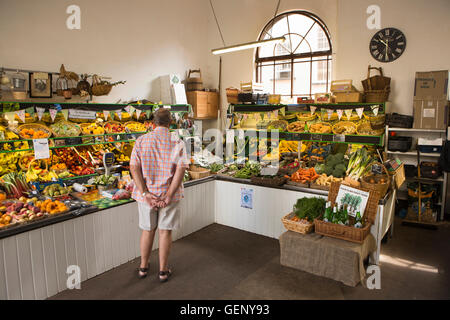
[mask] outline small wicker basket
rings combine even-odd
[[[188,172],[192,179],[193,180],[194,180],[207,177],[211,175],[211,171],[207,169],[199,167],[194,165],[190,165]]]
[[[384,175],[376,174],[378,175],[371,175],[363,177],[360,179],[362,188],[379,192],[380,196],[383,197],[387,192],[389,188],[391,179],[389,173],[384,165],[380,163],[372,163],[369,169],[371,169],[374,164],[380,165],[384,169],[385,173]],[[372,183],[368,181],[369,177],[373,179],[374,179],[375,183]],[[385,178],[387,182],[383,182],[379,181],[383,178],[384,179]]]
[[[30,129],[44,131],[47,135],[46,139],[47,138],[50,138],[52,135],[52,130],[46,126],[41,124],[35,123],[30,123],[28,124],[24,124],[19,126],[15,129],[15,133],[18,134],[21,138],[22,139],[32,139],[22,135],[21,132],[24,129]]]
[[[291,212],[282,218],[281,220],[287,230],[288,230],[296,232],[303,234],[307,234],[312,232],[314,228],[314,223],[310,223],[310,222],[306,223],[302,223],[292,220],[292,219],[295,215],[295,213]]]

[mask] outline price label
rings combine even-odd
[[[50,153],[49,148],[48,139],[33,139],[33,143],[34,155],[35,159],[47,159],[50,157]]]
[[[94,111],[79,110],[75,109],[70,109],[69,112],[69,118],[72,119],[86,119],[95,120],[96,118],[96,112]]]
[[[322,139],[322,135],[318,134],[312,134],[311,136],[311,140],[316,140],[321,141]]]
[[[345,135],[339,134],[335,134],[337,135],[334,135],[333,141],[340,142],[345,142]]]

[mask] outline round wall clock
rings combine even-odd
[[[406,46],[406,38],[404,34],[399,30],[395,28],[384,28],[376,33],[372,38],[369,45],[369,49],[372,57],[378,61],[386,63],[391,62],[397,59],[402,55],[405,50]]]

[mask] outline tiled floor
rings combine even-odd
[[[382,246],[381,290],[369,290],[360,285],[354,288],[346,286],[338,282],[279,265],[279,244],[277,240],[216,224],[211,225],[174,243],[170,261],[174,274],[168,283],[159,283],[157,276],[157,251],[152,252],[149,277],[142,280],[137,279],[135,271],[138,265],[138,259],[82,283],[82,290],[65,290],[51,299],[248,299],[450,299],[450,229],[447,224],[435,231],[403,226],[396,220],[394,237]]]

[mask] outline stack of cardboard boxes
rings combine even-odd
[[[448,124],[448,100],[450,100],[448,87],[449,75],[449,70],[443,71],[421,72],[416,72],[414,96],[414,129],[446,129]]]

